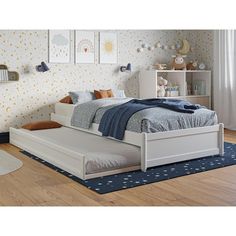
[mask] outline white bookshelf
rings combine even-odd
[[[187,70],[141,70],[139,78],[139,97],[143,99],[148,98],[157,98],[157,78],[161,76],[168,81],[168,86],[172,85],[178,86],[178,96],[165,96],[165,98],[183,99],[195,104],[200,104],[205,106],[211,109],[211,71],[207,70],[191,70],[193,71]]]

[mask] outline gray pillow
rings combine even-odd
[[[86,91],[76,91],[74,92],[69,92],[69,94],[72,100],[73,104],[82,103],[83,103],[94,100],[95,98],[94,93]]]

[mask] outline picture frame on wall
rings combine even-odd
[[[69,63],[70,61],[70,30],[49,30],[49,62],[52,63]]]
[[[91,31],[84,31],[76,30],[75,33],[75,63],[95,63],[95,33]]]
[[[117,33],[113,32],[100,32],[100,54],[100,60],[99,60],[101,64],[117,64],[118,62],[118,44]]]

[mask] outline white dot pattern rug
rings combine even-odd
[[[194,174],[206,171],[224,167],[232,165],[236,165],[236,144],[228,143],[224,144],[225,151],[224,156],[215,155],[206,157],[174,163],[150,168],[146,172],[142,172],[141,170],[134,171],[91,179],[83,180],[49,163],[44,160],[37,157],[25,151],[20,151],[24,154],[30,158],[39,162],[79,183],[80,183],[88,188],[93,190],[98,193],[103,194],[124,189],[126,189],[170,179],[175,178],[182,176]]]
[[[19,160],[10,154],[2,150],[0,150],[0,176],[3,175],[7,174],[14,171],[18,169],[23,165],[22,161]]]

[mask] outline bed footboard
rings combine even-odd
[[[223,124],[216,124],[218,125],[203,127],[180,130],[169,131],[149,134],[143,132],[143,140],[141,150],[142,151],[141,156],[141,168],[143,172],[149,167],[157,166],[171,163],[203,157],[217,154],[222,155],[224,154],[224,128]]]

